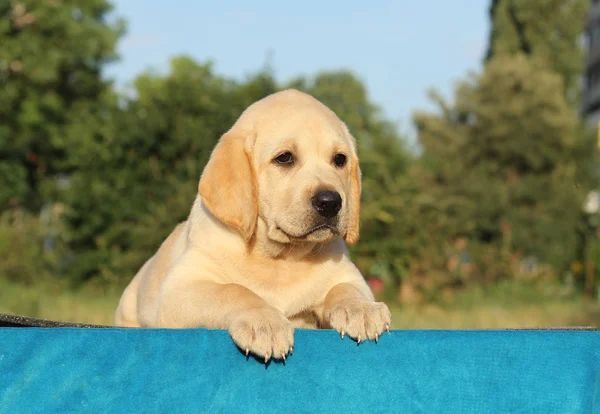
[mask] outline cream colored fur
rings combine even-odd
[[[124,291],[115,314],[115,325],[124,327],[205,328],[227,329],[235,343],[242,349],[263,358],[284,358],[292,349],[294,342],[293,327],[331,328],[358,341],[375,340],[390,326],[390,313],[385,304],[376,302],[364,279],[349,257],[345,243],[357,242],[360,190],[360,175],[355,140],[335,114],[313,97],[294,90],[286,90],[269,96],[251,105],[217,144],[199,182],[199,190],[187,221],[178,225],[153,256],[143,266]],[[334,226],[319,229],[320,218],[311,205],[311,196],[321,189],[338,191],[342,198],[342,207]],[[293,153],[294,163],[284,166],[273,160],[284,152]],[[336,154],[347,155],[347,164],[340,168],[331,161]]]

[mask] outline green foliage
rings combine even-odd
[[[58,245],[52,252],[45,248],[44,242],[50,242],[48,238],[51,234],[50,226],[57,216],[56,211],[46,211],[41,219],[36,217],[21,209],[13,209],[0,214],[0,274],[3,278],[13,281],[31,285],[48,279],[53,275],[57,275],[60,271],[60,253],[65,253]]]
[[[109,84],[100,78],[102,67],[115,58],[115,45],[123,30],[123,24],[118,20],[113,26],[104,22],[112,7],[106,0],[64,1],[6,0],[0,6],[0,91],[0,189],[0,209],[23,204],[29,211],[37,212],[56,188],[56,177],[70,173],[79,165],[72,150],[94,139],[94,133],[85,122],[92,113],[101,110],[103,97],[110,91]],[[6,187],[15,188],[9,193]]]
[[[438,246],[467,235],[475,244],[473,250],[480,268],[479,278],[495,278],[508,275],[511,256],[531,255],[559,270],[565,270],[576,255],[577,233],[584,196],[589,188],[578,187],[576,179],[590,154],[580,150],[582,137],[576,112],[568,105],[562,92],[562,79],[539,62],[518,54],[514,57],[498,56],[489,61],[483,74],[463,83],[458,87],[454,105],[440,101],[440,114],[420,114],[414,117],[419,129],[419,139],[424,151],[416,179],[420,180],[422,192],[417,199],[423,226],[434,234]],[[445,263],[435,263],[439,269]]]
[[[566,94],[571,104],[578,105],[580,76],[584,66],[583,51],[580,43],[584,28],[590,0],[491,0],[490,14],[492,26],[486,60],[490,59],[497,55],[507,54],[512,55],[520,53],[542,60],[546,68],[561,75],[563,78]]]

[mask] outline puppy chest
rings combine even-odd
[[[280,310],[287,315],[293,315],[316,305],[324,299],[328,286],[326,275],[316,269],[305,266],[273,266],[269,268],[264,268],[244,279],[243,284],[266,301],[270,305]]]

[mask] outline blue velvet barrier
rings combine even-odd
[[[79,412],[102,413],[199,413],[203,412],[280,413],[348,413],[357,412],[378,413],[600,413],[600,331],[395,331],[384,335],[378,343],[356,343],[331,331],[296,330],[294,354],[285,363],[265,364],[244,356],[233,344],[226,332],[197,329],[186,330],[45,328],[1,328],[0,333],[0,413],[58,413]]]

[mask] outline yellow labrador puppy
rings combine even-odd
[[[247,108],[233,127],[220,138],[200,178],[197,196],[187,221],[178,225],[153,256],[143,266],[123,293],[115,317],[116,326],[180,328],[202,327],[228,330],[234,342],[244,351],[260,357],[282,359],[293,349],[294,327],[313,328],[331,328],[358,341],[375,340],[390,327],[390,312],[385,304],[376,302],[365,280],[350,259],[344,242],[355,243],[359,236],[360,173],[355,142],[344,123],[327,107],[309,95],[293,90],[286,90],[266,97]]]

